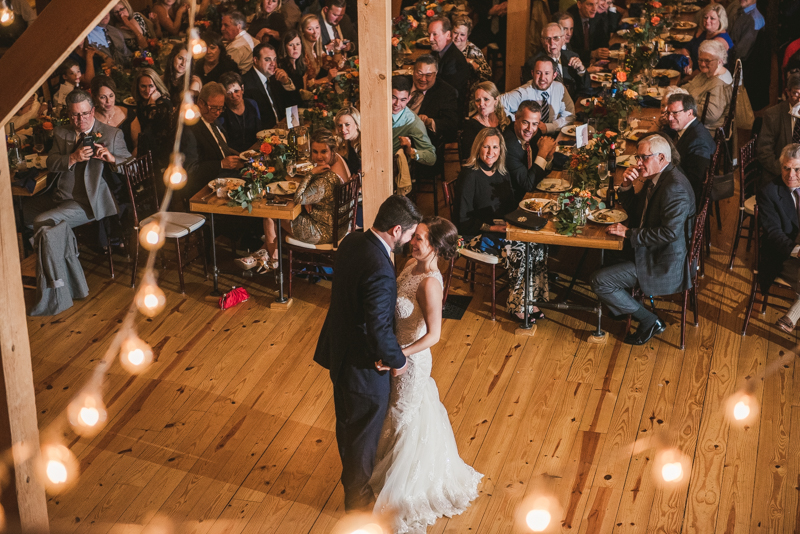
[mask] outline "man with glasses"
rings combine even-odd
[[[277,54],[275,49],[270,43],[260,43],[253,51],[253,68],[242,76],[244,87],[244,97],[256,101],[261,117],[261,129],[267,129],[274,128],[277,123],[285,118],[286,108],[300,103],[299,93],[288,75],[283,69],[277,68]]]
[[[576,53],[563,48],[564,40],[564,30],[558,23],[550,23],[543,28],[541,35],[542,50],[543,54],[553,59],[556,69],[555,80],[562,83],[566,88],[573,100],[577,97],[578,92],[587,91],[591,86],[591,81],[587,70]],[[523,78],[521,82],[525,83],[531,80],[537,55],[528,59],[523,67]]]
[[[770,182],[781,175],[780,154],[784,147],[792,143],[800,143],[800,73],[793,73],[788,76],[785,92],[785,99],[767,110],[764,114],[762,128],[757,141],[757,157],[767,175],[763,182]]]
[[[418,115],[425,125],[430,139],[437,146],[456,141],[459,124],[458,95],[455,89],[445,81],[437,77],[438,67],[436,59],[430,55],[423,55],[416,60],[413,73],[413,86],[407,106]]]
[[[675,132],[673,140],[680,157],[680,166],[691,184],[697,201],[701,201],[702,190],[708,168],[716,146],[713,138],[697,117],[697,109],[695,100],[690,94],[675,94],[670,96],[667,101],[667,108],[664,114],[670,129]]]
[[[89,94],[81,90],[74,90],[65,97],[70,124],[56,127],[53,133],[53,147],[47,158],[47,169],[55,175],[56,185],[52,195],[45,194],[30,198],[24,205],[24,219],[27,226],[36,230],[44,226],[55,226],[64,220],[72,228],[119,213],[116,200],[109,184],[121,185],[112,172],[116,171],[116,165],[122,163],[131,156],[126,147],[122,130],[95,120],[92,100]]]
[[[690,184],[681,171],[671,163],[671,148],[667,140],[659,135],[651,135],[639,141],[636,155],[637,165],[626,170],[618,190],[620,202],[628,214],[627,227],[619,223],[608,226],[607,233],[625,238],[622,262],[602,268],[592,274],[592,287],[599,300],[608,307],[613,319],[624,320],[629,314],[639,322],[637,330],[625,337],[624,342],[633,345],[641,345],[665,330],[666,325],[631,296],[631,289],[637,286],[648,296],[671,295],[691,288],[690,268],[686,261],[691,235],[693,219],[696,211],[694,194]],[[634,188],[635,181],[643,184],[637,193]]]
[[[211,82],[203,86],[198,98],[198,105],[202,118],[195,124],[185,126],[181,141],[181,151],[185,154],[184,166],[188,174],[188,183],[180,192],[184,198],[190,198],[210,181],[219,177],[238,177],[238,172],[244,164],[236,151],[229,146],[225,135],[215,123],[225,108],[226,89],[219,83]]]

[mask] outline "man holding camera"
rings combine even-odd
[[[26,225],[36,230],[43,226],[55,226],[65,220],[72,228],[119,213],[110,184],[121,185],[112,172],[131,156],[126,147],[122,131],[94,119],[94,105],[89,94],[81,90],[74,90],[66,96],[66,103],[70,124],[55,128],[53,136],[53,146],[47,158],[47,169],[55,174],[56,184],[52,194],[44,194],[31,198],[24,206],[24,217]]]

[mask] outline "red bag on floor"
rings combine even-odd
[[[219,300],[219,306],[223,311],[248,300],[249,298],[249,294],[244,287],[234,287],[228,292],[222,295]]]

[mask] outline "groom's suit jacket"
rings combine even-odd
[[[378,373],[373,364],[379,360],[391,368],[401,368],[407,363],[393,331],[397,290],[394,268],[389,255],[382,241],[369,230],[349,234],[342,242],[337,251],[335,263],[331,302],[319,339],[314,358],[317,363],[330,370],[332,382],[339,385],[348,391],[376,395],[389,395],[390,377],[388,372]]]

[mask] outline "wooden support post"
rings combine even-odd
[[[391,29],[390,15],[392,3],[384,0],[360,0],[358,8],[359,27],[365,30],[359,31],[359,49],[363,52],[359,55],[360,85],[360,96],[362,123],[361,139],[362,151],[362,167],[364,171],[362,190],[364,213],[364,228],[371,227],[381,203],[393,193],[393,169],[391,105],[391,55],[390,51]]]
[[[507,21],[507,36],[505,66],[505,90],[510,91],[520,85],[521,71],[525,61],[526,48],[523,44],[527,42],[530,22],[531,0],[508,0]]]
[[[45,491],[35,472],[35,467],[40,457],[39,437],[25,304],[24,300],[8,160],[5,136],[0,134],[0,278],[3,282],[0,286],[0,357],[3,363],[0,372],[0,450],[11,449],[14,462],[7,485],[2,488],[2,502],[7,522],[7,531],[38,532],[49,532],[48,518]]]

